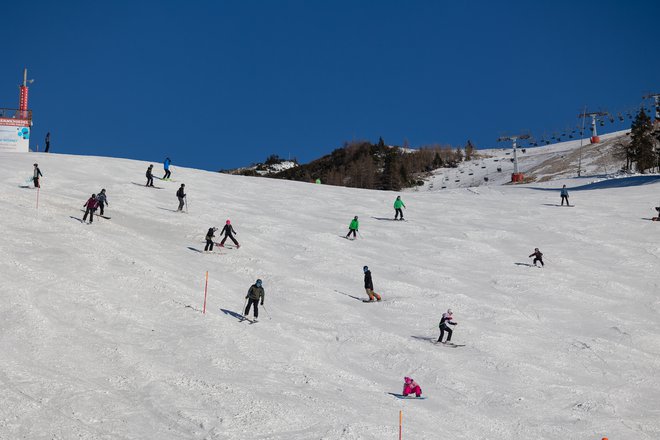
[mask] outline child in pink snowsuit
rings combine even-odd
[[[403,396],[407,396],[410,394],[415,393],[416,397],[420,397],[422,393],[422,391],[420,387],[413,379],[409,377],[405,377],[404,380]]]

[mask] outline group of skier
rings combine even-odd
[[[220,235],[224,235],[222,241],[218,245],[223,248],[225,243],[228,238],[235,244],[236,248],[240,248],[239,242],[234,238],[233,234],[237,234],[233,227],[229,218],[220,233]],[[205,239],[206,241],[206,245],[203,251],[213,251],[214,244],[217,244],[213,240],[215,232],[219,229],[215,227],[211,227],[207,232]]]
[[[86,201],[83,207],[86,208],[84,216],[82,222],[84,223],[87,219],[88,214],[90,218],[89,224],[93,223],[93,219],[96,209],[100,209],[100,216],[103,217],[104,215],[104,206],[109,204],[107,200],[106,190],[102,189],[98,194],[92,194],[90,198]]]

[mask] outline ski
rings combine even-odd
[[[372,300],[374,301],[362,299],[362,302],[365,303],[380,303],[385,301],[384,299],[378,300]]]
[[[451,348],[455,348],[462,347],[466,346],[466,344],[461,344],[447,343],[443,343],[435,341],[433,341],[431,342],[435,345],[441,346],[440,345]]]

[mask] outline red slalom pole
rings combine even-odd
[[[207,298],[208,279],[208,270],[206,273],[205,289],[204,294],[204,301],[203,310],[203,314],[205,314]]]
[[[399,418],[399,440],[402,440],[402,412],[400,409]]]
[[[37,187],[37,193],[36,204],[36,208],[38,211],[39,199],[39,195],[40,187]]]

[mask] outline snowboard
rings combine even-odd
[[[416,397],[418,396],[412,395],[404,396],[403,394],[393,393],[387,393],[399,399],[406,400],[423,400],[427,398],[424,396]]]

